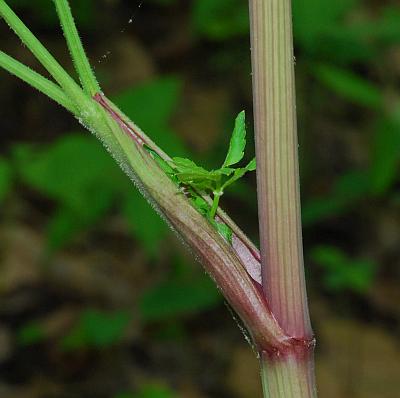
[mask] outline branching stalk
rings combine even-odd
[[[4,0],[0,0],[0,15],[7,23],[10,27],[44,67],[61,87],[71,99],[76,99],[78,104],[80,102],[85,103],[86,98],[79,86],[77,84],[62,67],[58,62],[19,18],[7,4]]]

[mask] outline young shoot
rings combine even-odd
[[[231,242],[232,236],[232,232],[228,226],[224,223],[219,222],[216,218],[220,200],[227,188],[241,178],[248,172],[256,170],[256,161],[254,157],[244,168],[235,166],[243,159],[246,145],[246,135],[245,112],[241,111],[236,118],[234,127],[225,161],[220,168],[209,171],[187,158],[174,157],[169,163],[165,161],[154,152],[148,149],[161,167],[177,185],[181,186],[184,193],[192,199],[192,203],[201,214],[206,217],[217,229],[220,234],[229,242]],[[207,202],[206,197],[212,197],[212,203]]]

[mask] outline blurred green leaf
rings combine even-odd
[[[115,396],[115,398],[178,398],[170,389],[165,386],[158,384],[148,384],[143,386],[142,386],[139,392],[135,394],[127,392],[121,393]]]
[[[99,194],[102,195],[106,192],[111,192],[122,185],[126,178],[122,174],[114,162],[98,142],[91,135],[68,134],[46,148],[36,151],[34,147],[24,146],[15,148],[15,158],[18,172],[24,182],[49,197],[80,213],[84,213],[96,200]]]
[[[44,149],[38,150],[29,146],[19,146],[14,149],[14,157],[18,173],[22,181],[47,197],[59,202],[59,207],[50,221],[48,227],[48,245],[50,250],[58,249],[69,242],[75,234],[93,225],[106,214],[115,199],[122,196],[129,186],[128,180],[120,171],[113,161],[102,147],[91,135],[69,134]]]
[[[134,395],[134,398],[177,398],[177,396],[168,388],[164,386],[155,384],[149,384],[149,385],[142,387],[140,392],[138,394]]]
[[[301,45],[311,50],[332,27],[338,29],[337,22],[359,2],[359,0],[338,0],[334,1],[328,0],[293,0],[294,35]]]
[[[194,27],[197,32],[212,40],[224,40],[238,35],[247,34],[249,30],[249,21],[248,6],[247,2],[240,0],[195,0],[192,12],[192,18]]]
[[[182,315],[191,314],[209,309],[214,307],[221,301],[221,297],[210,278],[204,274],[199,276],[190,278],[182,278],[166,281],[146,291],[141,298],[139,305],[141,315],[143,320],[148,321],[158,321]]]
[[[20,328],[17,334],[17,341],[19,344],[24,346],[31,345],[42,342],[46,338],[46,334],[42,326],[39,322],[31,322],[26,324]]]
[[[370,19],[357,21],[347,29],[347,33],[356,36],[362,40],[371,42],[378,46],[396,44],[400,43],[400,26],[399,22],[400,18],[400,6],[385,6],[380,14],[375,14],[373,19]]]
[[[331,192],[325,196],[309,199],[302,208],[302,216],[303,224],[306,226],[333,216],[337,216],[346,211],[368,195],[370,188],[370,183],[368,174],[363,172],[353,171],[344,175],[337,180],[334,185]]]
[[[11,188],[12,182],[12,171],[10,166],[8,162],[4,159],[0,157],[0,203],[5,197],[7,195]]]
[[[167,226],[163,221],[156,213],[149,203],[143,199],[138,191],[132,189],[126,194],[124,202],[122,205],[122,210],[129,224],[131,230],[137,240],[139,240],[149,255],[154,256],[158,253],[159,244],[167,234],[168,230]]]
[[[383,104],[383,96],[381,90],[371,83],[347,70],[337,68],[330,65],[319,65],[314,68],[315,76],[328,87],[346,99],[358,104],[363,105],[378,110],[380,110]]]
[[[377,267],[373,261],[367,260],[362,260],[349,258],[345,253],[336,247],[328,246],[319,246],[311,250],[311,258],[324,269],[324,283],[327,288],[333,291],[338,291],[348,289],[360,293],[364,293],[373,283]]]
[[[49,0],[8,0],[9,5],[16,9],[30,8],[35,10],[40,15],[41,23],[45,23],[52,26],[60,24],[54,7]],[[73,13],[75,19],[80,27],[89,27],[93,22],[93,18],[96,13],[95,2],[94,0],[69,0]]]
[[[106,348],[120,342],[129,323],[132,317],[128,312],[123,311],[109,312],[94,310],[87,310],[82,313],[78,322],[75,326],[64,338],[61,343],[62,347],[66,350],[74,350],[86,348],[95,348],[99,349]]]
[[[188,152],[180,138],[169,127],[173,112],[177,110],[179,101],[182,83],[180,79],[172,77],[167,78],[162,78],[137,86],[118,95],[113,98],[114,103],[118,106],[161,148],[167,153],[171,155],[177,154],[186,156]]]
[[[371,192],[375,195],[382,195],[390,188],[399,176],[400,158],[400,119],[397,114],[397,117],[386,118],[379,121],[377,128],[375,130],[374,139],[372,143],[370,172],[371,186]]]

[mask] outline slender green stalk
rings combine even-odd
[[[85,102],[82,90],[78,85],[61,66],[58,62],[34,35],[6,3],[4,0],[0,0],[0,15],[8,24],[21,40],[56,81],[65,91],[70,97],[79,103],[82,99]]]
[[[89,62],[82,44],[82,42],[79,36],[69,4],[67,0],[54,0],[63,31],[76,69],[85,92],[91,96],[95,95],[96,93],[100,92],[100,88]]]
[[[76,113],[76,108],[74,104],[67,95],[63,92],[61,88],[54,83],[20,62],[11,57],[2,51],[0,51],[0,66],[9,72],[47,96],[74,114]]]
[[[210,219],[214,219],[217,212],[219,206],[219,202],[221,197],[221,193],[217,192],[214,192],[213,201],[212,207],[210,211]]]

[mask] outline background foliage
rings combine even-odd
[[[254,397],[260,395],[255,359],[231,320],[218,291],[128,181],[99,143],[60,109],[4,73],[0,72],[1,147],[0,152],[0,295],[0,393],[6,397],[109,397],[113,398],[216,397]],[[399,391],[399,324],[400,164],[400,7],[394,1],[352,0],[293,0],[305,250],[313,322],[320,341],[317,363],[321,397],[396,397]],[[215,168],[224,157],[235,115],[244,108],[251,116],[251,85],[247,2],[243,0],[177,0],[113,1],[73,0],[72,6],[96,71],[107,94],[171,156],[190,156],[205,167]],[[50,0],[9,1],[61,60],[69,59]],[[254,176],[249,176],[228,192],[222,204],[252,237],[257,241],[257,215]],[[3,23],[0,28],[1,48],[37,68],[38,67]]]

